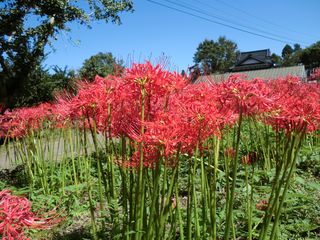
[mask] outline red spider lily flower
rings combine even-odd
[[[39,217],[31,212],[31,202],[26,198],[12,195],[10,190],[2,190],[0,193],[0,234],[3,240],[28,240],[28,239],[24,232],[27,229],[50,229],[54,226],[58,224],[62,219],[54,210],[44,215],[46,217]]]
[[[308,81],[320,81],[320,68],[316,68],[316,70],[315,68],[313,72],[308,79]]]
[[[148,146],[144,146],[143,151],[143,163],[144,167],[151,168],[155,168],[156,165],[155,164],[159,161],[160,155],[159,149],[157,147],[150,145],[146,145]],[[126,165],[133,168],[138,168],[140,165],[140,151],[138,150],[132,154],[130,161],[126,161]]]
[[[235,114],[239,114],[241,109],[241,113],[245,116],[253,116],[263,114],[270,111],[273,106],[273,102],[272,95],[270,95],[270,90],[264,81],[260,79],[256,79],[248,81],[244,75],[235,74],[231,75],[227,81],[223,82],[219,85],[219,91],[217,92],[219,95],[218,99],[217,99],[222,107],[232,110]]]
[[[12,111],[7,111],[2,115],[0,117],[0,126],[1,128],[0,137],[19,138],[24,136],[31,131],[38,131],[43,127],[43,123],[52,119],[53,113],[53,106],[49,103],[43,103],[37,106],[33,107],[18,108]]]
[[[132,68],[127,69],[123,79],[126,85],[122,88],[131,95],[131,99],[127,99],[131,102],[131,107],[136,108],[138,113],[140,113],[141,103],[141,87],[143,87],[145,91],[145,115],[147,120],[151,120],[157,110],[158,109],[165,108],[167,102],[170,95],[187,85],[188,80],[180,75],[176,73],[171,73],[162,69],[160,65],[153,67],[149,61],[143,64],[133,64]]]
[[[287,76],[287,78],[275,80],[269,83],[271,89],[273,89],[273,93],[275,97],[274,104],[274,109],[268,118],[266,118],[267,123],[271,124],[276,131],[283,129],[287,132],[297,131],[298,132],[304,131],[311,132],[320,128],[320,97],[319,84],[310,84],[302,83],[299,78]]]
[[[168,108],[162,111],[159,110],[152,121],[145,122],[146,131],[144,135],[139,138],[135,137],[134,140],[143,142],[149,146],[154,146],[161,150],[162,156],[169,162],[172,156],[174,156],[178,151],[181,153],[192,153],[198,145],[200,152],[202,149],[202,142],[204,141],[213,134],[219,135],[221,132],[221,126],[226,117],[221,115],[217,108],[212,94],[211,93],[213,88],[206,85],[197,85],[184,88],[180,93],[174,94],[168,104]]]

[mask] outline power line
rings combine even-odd
[[[248,22],[253,19],[247,14],[243,14],[246,15],[248,15],[247,16],[232,14],[231,12],[224,9],[214,7],[213,5],[206,2],[205,1],[193,0],[195,2],[199,4],[201,4],[205,6],[220,12],[223,12],[227,14],[229,16],[227,17],[232,16],[234,18],[238,19],[236,20],[242,19],[244,21]],[[272,31],[275,31],[279,33],[283,33],[283,28],[280,29],[282,30],[276,29],[272,29]],[[265,28],[267,26],[263,25],[259,27]],[[257,25],[257,23],[255,20],[254,25]]]
[[[151,0],[147,0],[148,2],[161,6],[165,7],[169,9],[174,10],[178,12],[184,13],[184,14],[192,16],[206,21],[220,25],[226,27],[243,32],[249,34],[261,37],[267,39],[283,43],[287,44],[288,43],[292,44],[291,42],[282,40],[277,38],[272,37],[257,33],[250,31],[234,26],[216,21],[208,18],[197,15],[193,13],[188,12],[174,7],[161,3]]]
[[[214,1],[219,2],[223,4],[225,4],[224,5],[236,10],[236,11],[244,13],[244,14],[252,17],[268,24],[271,25],[279,27],[283,30],[286,29],[286,31],[291,33],[293,32],[297,34],[302,35],[300,34],[306,35],[306,33],[299,32],[295,30],[282,25],[276,23],[265,19],[261,17],[255,15],[250,12],[244,10],[240,8],[233,6],[233,5],[221,0],[216,0]],[[319,37],[320,36],[315,36],[311,37],[311,35],[310,34],[309,38]]]
[[[266,34],[273,37],[284,39],[291,42],[293,44],[297,43],[298,41],[295,39],[289,38],[285,36],[272,33],[253,27],[247,26],[242,24],[236,23],[235,22],[225,18],[206,12],[201,9],[189,4],[190,7],[187,6],[182,4],[176,3],[182,1],[175,1],[165,0],[165,1],[170,3],[192,11],[194,11],[207,16],[218,19],[224,22],[230,23],[234,25],[242,27],[248,29]],[[301,44],[302,43],[305,45],[309,45],[309,43],[302,42],[300,41]]]

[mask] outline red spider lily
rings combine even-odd
[[[118,77],[110,76],[103,78],[97,76],[92,83],[81,81],[83,82],[78,82],[78,93],[76,96],[72,97],[61,95],[57,98],[57,109],[59,109],[57,112],[57,117],[61,123],[61,121],[69,121],[73,126],[89,128],[92,130],[94,123],[98,131],[105,131],[107,124],[107,109],[107,105],[113,103],[113,95],[114,89],[116,89],[119,82],[120,81]]]
[[[43,104],[36,107],[17,109],[0,116],[0,136],[23,137],[31,130],[40,130],[45,120],[51,120],[55,122],[57,127],[64,127],[66,122],[77,127],[92,128],[96,123],[96,130],[111,137],[124,135],[138,141],[142,141],[158,147],[164,147],[164,153],[167,157],[176,151],[178,145],[181,151],[188,152],[205,139],[214,134],[219,136],[226,125],[232,125],[237,119],[241,110],[242,115],[257,117],[272,125],[276,130],[299,131],[306,126],[308,131],[319,129],[319,101],[320,97],[319,84],[304,84],[296,77],[288,77],[267,82],[257,79],[249,81],[242,75],[233,75],[225,82],[211,86],[201,85],[186,85],[189,80],[176,73],[171,73],[162,69],[161,65],[153,66],[148,62],[142,64],[135,64],[118,77],[110,76],[103,78],[97,77],[93,83],[80,82],[78,96],[68,97],[60,95],[56,105]],[[145,122],[141,122],[141,88],[145,89]],[[141,124],[146,126],[145,136],[140,136]]]
[[[144,167],[150,168],[154,168],[156,163],[159,161],[160,155],[159,149],[157,147],[150,145],[145,145],[143,149],[143,163]],[[140,151],[138,150],[135,152],[134,152],[130,160],[128,161],[122,162],[123,165],[122,166],[134,168],[138,168],[140,165]]]
[[[272,109],[273,103],[272,95],[270,95],[270,90],[264,81],[260,79],[255,79],[250,81],[246,80],[246,76],[235,74],[231,75],[227,81],[221,83],[218,88],[220,90],[216,93],[220,95],[217,99],[222,108],[226,108],[234,112],[234,114],[239,114],[241,109],[241,113],[246,116],[254,116],[264,114]]]
[[[283,129],[287,132],[297,131],[299,132],[305,129],[309,132],[319,129],[320,123],[320,97],[319,84],[306,84],[301,82],[299,78],[289,76],[284,79],[278,79],[269,83],[270,86],[273,90],[275,98],[274,101],[274,109],[268,118],[267,116],[267,122],[271,124],[275,130]]]
[[[153,121],[145,122],[146,130],[145,134],[140,139],[136,138],[134,139],[138,141],[142,141],[149,146],[156,146],[160,149],[162,149],[162,153],[165,158],[168,159],[178,151],[182,153],[186,152],[191,153],[197,145],[201,151],[202,142],[207,139],[210,135],[214,134],[219,135],[221,131],[220,126],[226,117],[221,115],[218,111],[215,104],[212,93],[212,88],[205,85],[199,85],[190,87],[192,86],[186,88],[178,94],[172,95],[174,97],[169,101],[168,108],[164,111],[158,112]]]
[[[0,125],[1,129],[0,133],[0,137],[18,138],[23,137],[30,131],[36,131],[41,129],[43,125],[44,121],[52,120],[54,106],[48,103],[43,103],[34,107],[22,108],[16,109],[12,111],[7,111],[2,115],[0,117]]]
[[[2,236],[2,240],[28,240],[24,232],[27,229],[50,229],[54,226],[58,224],[62,219],[54,210],[44,215],[46,217],[39,217],[31,212],[31,202],[26,198],[12,195],[10,190],[2,190],[0,193],[0,236]]]
[[[320,68],[316,68],[313,72],[308,79],[308,81],[320,81]]]
[[[160,65],[153,67],[150,62],[147,62],[143,64],[134,64],[131,69],[127,69],[123,79],[125,84],[123,87],[124,91],[130,94],[130,99],[126,99],[131,102],[131,108],[135,108],[139,116],[141,105],[141,88],[143,87],[146,93],[145,100],[145,107],[144,105],[146,119],[150,121],[153,117],[157,110],[165,108],[167,104],[169,96],[180,89],[182,89],[187,83],[187,79],[175,73],[171,73],[162,69]]]

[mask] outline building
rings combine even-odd
[[[248,80],[256,78],[261,78],[267,80],[269,80],[281,77],[285,77],[289,75],[300,77],[303,81],[307,78],[305,67],[302,65],[287,67],[279,67],[272,61],[269,48],[263,50],[244,52],[240,53],[237,63],[232,67],[231,67],[229,72],[222,74],[218,74],[204,75],[200,76],[196,79],[195,83],[205,82],[210,83],[215,83],[220,82],[227,79],[230,75],[238,73],[246,75]]]
[[[271,68],[276,66],[273,62],[271,58],[270,50],[269,49],[265,49],[263,50],[254,51],[246,52],[242,52],[240,53],[236,64],[231,68],[231,72],[236,72],[252,70],[266,69]]]

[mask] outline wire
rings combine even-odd
[[[283,43],[288,43],[292,44],[291,42],[282,40],[277,38],[272,37],[250,31],[237,27],[233,26],[229,24],[222,23],[208,18],[197,15],[193,13],[188,12],[174,7],[161,3],[151,0],[147,0],[148,2],[161,6],[165,7],[169,9],[174,10],[178,12],[184,13],[184,14],[192,16],[206,21],[220,25],[226,27],[243,32],[249,34],[261,37],[267,39],[272,40]]]
[[[221,0],[216,0],[214,1],[219,2],[229,7],[245,14],[268,24],[279,27],[283,30],[286,29],[286,31],[291,33],[293,32],[297,34],[302,35],[300,34],[306,35],[306,33],[301,33],[295,30],[279,24],[273,22],[260,17],[255,15],[250,12],[244,10],[240,8],[234,6],[228,3]],[[319,36],[310,35],[307,37],[314,39],[314,37],[320,38],[319,37]]]
[[[210,13],[204,11],[190,4],[188,5],[192,7],[185,6],[187,5],[180,4],[175,1],[166,0],[164,1],[169,2],[172,4],[185,8],[189,10],[194,11],[207,16],[218,19],[225,22],[245,28],[255,31],[257,31],[268,35],[271,36],[279,38],[284,39],[291,42],[293,44],[299,42],[298,40],[286,37],[286,36],[274,34],[260,29],[248,26],[242,24],[236,23],[225,18],[214,15]],[[309,45],[309,43],[299,41],[305,45]],[[181,2],[182,1],[180,1],[177,2]]]

